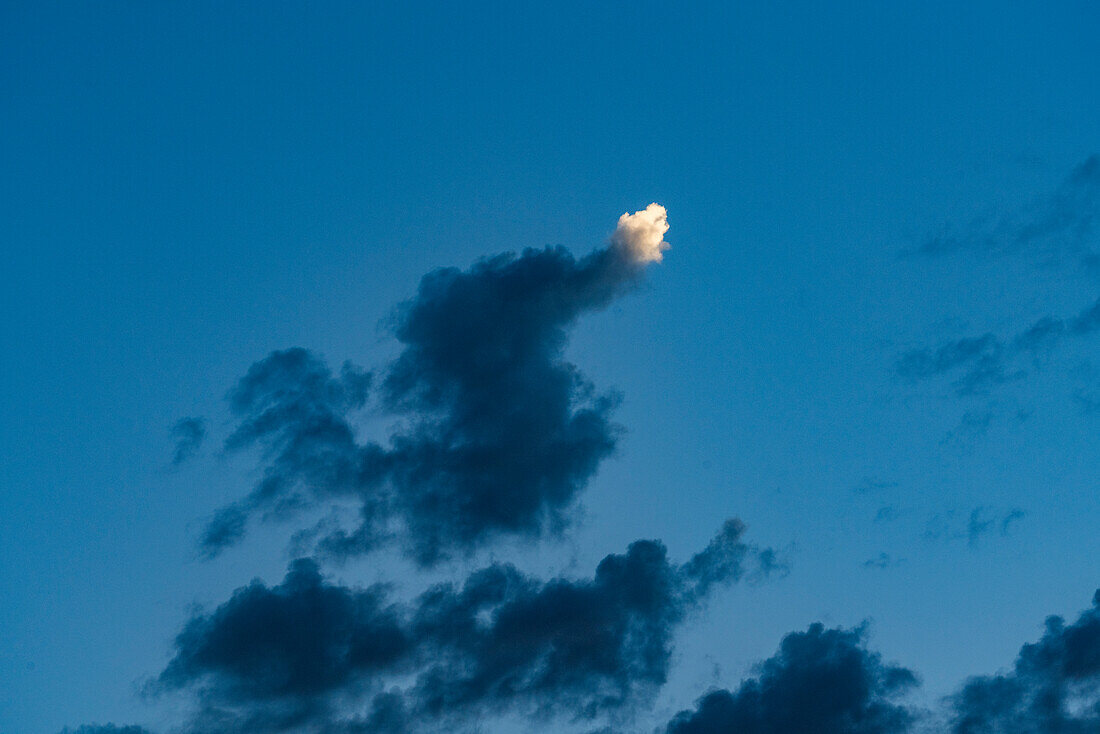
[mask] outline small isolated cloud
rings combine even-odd
[[[905,559],[899,559],[885,552],[880,552],[878,555],[866,561],[862,564],[864,568],[882,570],[889,568],[898,566],[903,564]]]
[[[626,252],[630,259],[638,263],[660,262],[663,258],[663,252],[671,246],[662,239],[669,229],[666,208],[656,203],[651,203],[645,209],[632,214],[624,213],[619,219],[616,229],[611,238],[612,246]]]
[[[379,408],[400,421],[386,442],[357,440],[353,414],[364,406],[373,376],[347,363],[337,375],[318,356],[300,348],[276,352],[253,365],[230,394],[230,408],[239,423],[225,444],[229,451],[260,447],[264,475],[250,495],[222,510],[206,530],[202,547],[211,555],[242,538],[250,517],[285,517],[335,501],[358,503],[358,517],[354,528],[332,528],[330,521],[298,536],[299,540],[314,539],[318,553],[338,558],[368,551],[396,537],[415,560],[427,566],[456,553],[467,553],[501,536],[534,538],[559,532],[569,524],[577,497],[616,446],[621,430],[610,418],[618,402],[616,393],[597,390],[563,355],[571,328],[582,315],[605,308],[638,284],[646,264],[660,259],[667,222],[664,208],[655,204],[621,219],[609,245],[578,260],[561,246],[478,260],[470,269],[443,268],[424,276],[414,297],[399,307],[390,326],[403,351],[381,373],[377,391]]]
[[[899,486],[898,482],[871,477],[865,477],[854,489],[855,493],[860,494],[878,494],[886,491],[895,489]]]
[[[175,423],[171,430],[171,435],[175,442],[172,461],[172,466],[178,466],[196,454],[201,447],[206,435],[206,428],[204,419],[200,417],[186,417]]]
[[[875,522],[892,522],[900,517],[900,511],[893,505],[881,506],[876,512],[874,519]]]
[[[931,516],[927,521],[923,535],[926,540],[966,540],[970,548],[977,548],[983,538],[996,531],[1003,537],[1010,534],[1013,525],[1026,517],[1026,512],[1019,508],[998,509],[986,506],[976,506],[967,513],[964,520],[962,515],[954,510],[948,510]]]

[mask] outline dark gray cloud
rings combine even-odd
[[[188,690],[196,695],[201,711],[192,722],[192,731],[328,731],[327,725],[367,731],[398,731],[428,723],[462,723],[482,715],[510,711],[536,716],[564,716],[588,720],[642,701],[665,682],[670,663],[672,632],[719,584],[729,584],[749,574],[765,575],[780,569],[773,552],[743,542],[744,525],[732,519],[705,549],[680,566],[669,561],[662,543],[638,540],[623,554],[604,557],[591,579],[539,581],[508,564],[494,564],[470,574],[462,585],[439,584],[408,603],[393,602],[384,587],[354,589],[326,582],[314,561],[296,560],[281,584],[270,588],[257,581],[241,589],[214,611],[193,616],[176,639],[175,655],[152,688],[159,691]],[[370,714],[348,714],[374,695]]]
[[[250,516],[283,516],[336,499],[352,499],[360,506],[357,526],[349,530],[320,526],[312,535],[320,552],[334,557],[367,551],[398,532],[417,560],[428,565],[454,551],[470,551],[501,535],[536,537],[566,527],[577,495],[615,447],[619,429],[609,418],[617,397],[596,391],[563,356],[569,330],[583,313],[604,308],[638,282],[644,265],[615,244],[577,260],[560,246],[479,260],[469,270],[439,269],[424,277],[414,298],[398,308],[391,328],[404,350],[384,372],[378,390],[380,408],[401,420],[386,444],[356,441],[353,413],[363,407],[371,376],[350,365],[334,375],[320,358],[300,348],[274,353],[253,366],[230,394],[230,406],[240,423],[225,445],[231,451],[258,445],[264,456],[263,478],[250,495],[216,516],[202,541],[211,554],[239,539]]]
[[[667,726],[667,734],[900,734],[909,731],[916,717],[915,711],[900,703],[901,697],[917,685],[917,677],[908,669],[883,663],[879,656],[864,647],[864,629],[827,629],[815,623],[807,631],[792,633],[784,638],[777,654],[762,664],[756,677],[744,681],[735,691],[721,690],[712,691],[699,700],[695,709],[681,712]]]
[[[905,703],[904,696],[919,684],[913,671],[887,663],[864,646],[864,629],[827,629],[816,623],[805,632],[790,633],[782,642],[779,652],[759,666],[756,676],[743,681],[736,690],[715,690],[700,698],[694,709],[681,712],[666,726],[666,734],[896,734],[946,732],[953,734],[1095,734],[1100,731],[1100,590],[1095,591],[1092,606],[1072,624],[1057,616],[1048,618],[1040,641],[1024,645],[1009,673],[971,678],[936,711],[922,711]]]
[[[194,455],[200,449],[206,434],[206,428],[204,419],[200,417],[186,417],[175,423],[171,430],[171,435],[176,444],[173,452],[172,465],[178,466]]]
[[[353,590],[325,583],[316,564],[308,560],[294,561],[281,585],[269,588],[258,581],[238,590],[211,614],[193,617],[176,639],[176,654],[158,680],[167,689],[199,684],[217,699],[261,701],[271,700],[304,702],[354,681],[392,670],[406,661],[413,646],[393,606],[386,603],[386,593],[380,589]]]
[[[358,445],[351,420],[354,412],[364,407],[372,376],[349,362],[335,375],[322,359],[302,347],[275,352],[253,365],[228,395],[229,407],[239,422],[224,444],[227,451],[239,451],[258,444],[263,450],[264,468],[262,478],[246,499],[220,510],[206,527],[201,546],[210,556],[243,537],[248,516],[258,510],[282,517],[312,503],[319,497],[355,496],[375,472],[369,465],[370,451]]]
[[[1044,261],[1067,256],[1079,263],[1091,268],[1098,264],[1097,255],[1091,245],[1100,209],[1100,156],[1093,154],[1075,167],[1056,189],[1020,213],[1001,217],[990,221],[976,221],[964,227],[946,227],[918,248],[918,253],[927,256],[939,256],[963,250],[974,250],[991,253],[1026,252]]]
[[[1100,589],[1093,598],[1093,607],[1083,612],[1075,623],[1067,625],[1061,617],[1048,617],[1044,634],[1038,642],[1023,646],[1012,670],[1006,674],[973,678],[952,699],[951,731],[956,734],[1094,734],[1100,730]]]

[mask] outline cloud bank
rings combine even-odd
[[[494,564],[470,573],[462,584],[439,583],[408,603],[394,601],[386,587],[352,588],[326,582],[315,560],[295,560],[282,583],[271,588],[256,580],[211,612],[195,614],[176,639],[174,657],[152,687],[155,691],[190,691],[201,705],[188,731],[406,731],[422,726],[460,727],[490,713],[515,712],[530,716],[588,720],[641,703],[665,682],[671,661],[673,632],[715,589],[751,574],[763,577],[778,570],[774,552],[744,543],[744,524],[731,519],[705,549],[681,565],[670,562],[663,544],[649,539],[633,542],[625,553],[604,557],[591,578],[541,581],[508,564]],[[356,713],[355,702],[372,700],[371,711]]]

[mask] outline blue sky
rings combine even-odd
[[[250,490],[264,459],[221,450],[236,425],[224,397],[254,362],[290,346],[380,370],[401,351],[390,327],[396,305],[416,295],[421,276],[439,266],[466,268],[485,255],[562,244],[579,257],[605,246],[619,216],[658,201],[668,208],[670,249],[635,290],[576,322],[564,354],[597,388],[622,394],[613,420],[625,428],[615,452],[584,485],[572,526],[560,539],[510,540],[432,569],[419,569],[393,548],[324,567],[327,577],[354,586],[391,580],[408,596],[495,558],[534,574],[587,577],[600,559],[640,538],[659,538],[680,561],[703,548],[728,516],[743,519],[751,542],[780,550],[790,572],[718,592],[677,630],[668,682],[634,723],[647,732],[715,686],[733,688],[793,630],[869,624],[870,646],[921,675],[915,699],[930,707],[969,677],[1010,668],[1022,643],[1038,639],[1046,615],[1076,616],[1100,584],[1096,336],[1069,337],[1039,352],[1012,349],[1013,338],[1045,315],[1068,321],[1097,301],[1096,230],[1100,190],[1087,161],[1100,149],[1097,8],[1081,4],[856,3],[463,5],[4,3],[1,20],[0,330],[0,691],[0,731],[48,734],[87,722],[138,723],[158,732],[179,724],[186,700],[140,693],[173,657],[173,639],[198,605],[212,610],[254,577],[278,585],[288,565],[294,522],[258,523],[242,543],[206,561],[197,546],[209,517]],[[909,375],[899,360],[988,333],[1003,345],[987,355],[1004,370],[969,393],[956,384],[973,362]],[[172,425],[185,416],[203,416],[208,436],[194,456],[174,467]],[[368,413],[361,435],[385,434],[393,418]]]

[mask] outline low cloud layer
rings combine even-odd
[[[211,556],[242,537],[250,516],[287,516],[337,499],[357,501],[360,515],[355,528],[320,526],[310,535],[320,552],[334,557],[364,552],[395,536],[420,563],[431,564],[451,554],[473,550],[500,536],[538,537],[567,526],[577,495],[615,448],[620,429],[611,421],[616,395],[598,390],[562,357],[570,329],[583,314],[604,308],[637,285],[646,264],[661,259],[668,224],[664,208],[655,204],[621,219],[609,245],[578,260],[563,248],[530,249],[480,260],[469,269],[443,268],[425,275],[415,296],[398,309],[391,328],[404,350],[380,375],[377,395],[380,408],[401,421],[387,442],[357,442],[353,414],[364,406],[371,376],[348,364],[335,375],[320,357],[300,348],[274,353],[252,367],[230,395],[231,408],[240,423],[225,445],[230,451],[259,446],[265,459],[262,480],[247,498],[221,510],[207,528],[202,545]]]
[[[672,631],[702,599],[700,581],[718,567],[730,569],[723,583],[771,569],[767,554],[740,542],[743,527],[731,520],[707,550],[681,565],[670,564],[661,543],[638,540],[624,554],[605,557],[592,579],[539,582],[502,563],[472,573],[463,585],[440,584],[408,604],[388,602],[385,588],[351,589],[326,582],[312,561],[295,561],[282,585],[269,588],[255,581],[213,612],[195,616],[177,639],[176,655],[152,689],[186,690],[198,696],[198,714],[179,730],[185,734],[253,734],[289,731],[313,734],[386,734],[476,730],[492,715],[511,711],[542,721],[592,722],[608,712],[621,712],[623,721],[643,708],[668,675]],[[712,689],[662,727],[665,734],[1090,734],[1100,731],[1100,588],[1073,624],[1052,615],[1039,641],[1023,645],[1008,672],[971,678],[934,710],[918,707],[910,699],[920,680],[911,669],[886,661],[866,645],[866,624],[850,630],[816,624],[784,637],[778,650],[734,689]],[[148,734],[144,728],[107,725],[66,729],[62,734]],[[733,551],[715,557],[717,547]]]
[[[778,570],[774,553],[744,543],[744,525],[732,519],[706,548],[681,565],[671,563],[661,542],[637,540],[624,554],[606,556],[591,579],[539,581],[508,564],[495,564],[469,574],[463,584],[440,583],[409,603],[395,602],[385,587],[358,589],[327,583],[315,561],[294,561],[282,584],[270,588],[257,580],[213,611],[196,615],[178,636],[172,660],[152,688],[161,691],[191,691],[200,705],[189,731],[400,731],[444,723],[458,727],[481,716],[511,711],[533,716],[588,720],[641,703],[665,682],[670,664],[673,632],[716,586],[732,583],[749,574],[764,576]],[[370,713],[362,713],[362,701],[373,700]]]

